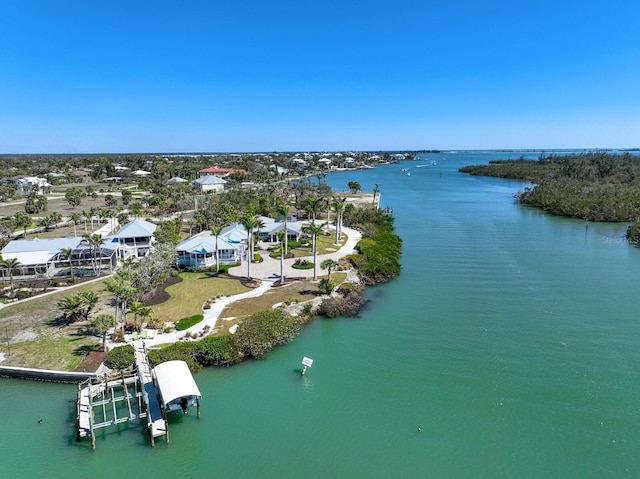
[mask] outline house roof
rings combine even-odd
[[[216,249],[216,241],[215,236],[197,236],[185,240],[179,243],[176,247],[176,251],[185,251],[191,253],[215,253]],[[235,250],[237,246],[230,243],[221,237],[218,237],[218,250]]]
[[[151,175],[151,172],[150,172],[143,170],[135,170],[134,172],[133,170],[133,175],[140,176],[146,176]]]
[[[158,226],[145,220],[138,218],[128,223],[121,228],[113,237],[118,239],[122,238],[143,237],[152,236]]]
[[[18,253],[26,253],[46,251],[56,254],[64,248],[76,248],[83,239],[80,237],[76,237],[72,238],[65,238],[43,239],[35,238],[31,240],[12,240],[1,251],[3,258],[7,259],[11,254]]]
[[[231,225],[224,228],[221,232],[220,237],[224,238],[227,241],[234,243],[246,242],[247,238],[247,230],[240,223],[236,222]]]
[[[194,185],[196,184],[201,185],[223,185],[227,183],[227,181],[218,177],[214,175],[206,175],[195,180],[190,184]]]
[[[186,362],[177,360],[163,362],[153,369],[155,374],[158,386],[164,405],[183,397],[193,396],[198,397],[202,397],[198,387],[190,372]]]
[[[186,183],[188,180],[178,177],[173,177],[166,181],[169,183]]]

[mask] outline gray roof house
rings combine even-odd
[[[51,278],[57,276],[70,276],[69,262],[74,269],[74,275],[92,274],[93,257],[94,253],[85,239],[80,237],[66,238],[22,240],[12,240],[1,251],[3,259],[17,259],[21,265],[14,270],[14,276],[36,278]],[[109,268],[113,268],[117,261],[115,248],[111,245],[110,240],[104,240],[99,251],[99,260],[96,264]],[[66,248],[72,248],[72,253],[70,259],[61,252]]]
[[[112,238],[112,243],[117,247],[118,253],[118,257],[124,259],[131,257],[137,258],[149,255],[153,249],[153,245],[155,241],[153,234],[158,226],[143,219],[135,219],[122,227]]]
[[[201,192],[212,191],[224,191],[224,185],[228,182],[214,175],[205,175],[191,182],[191,186],[199,188]]]
[[[207,236],[201,235],[184,240],[176,246],[178,257],[177,265],[182,266],[207,267],[216,265],[216,240],[215,236]],[[218,255],[217,260],[220,264],[233,264],[240,261],[244,245],[240,247],[237,243],[233,244],[219,236],[217,240],[217,251]]]
[[[260,239],[260,240],[269,242],[278,243],[276,232],[284,230],[284,219],[282,218],[273,219],[265,216],[260,216],[259,219],[263,221],[265,226],[255,232]],[[299,241],[302,230],[302,222],[298,221],[295,216],[288,217],[287,226],[287,239],[290,241]]]

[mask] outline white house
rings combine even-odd
[[[254,232],[263,241],[278,243],[277,233],[284,230],[284,222],[283,218],[274,219],[260,215],[259,219],[263,221],[264,226]],[[302,222],[298,221],[295,216],[291,216],[287,222],[287,237],[288,241],[299,241],[302,230]]]
[[[49,278],[60,276],[69,277],[69,259],[76,275],[89,274],[95,254],[97,262],[103,267],[110,268],[115,267],[117,261],[115,248],[111,244],[109,240],[105,240],[101,245],[99,251],[93,251],[86,239],[79,237],[72,238],[36,239],[28,240],[12,240],[0,251],[4,260],[16,258],[21,265],[12,272],[16,277]],[[71,259],[63,254],[62,249],[72,248]]]
[[[44,195],[50,193],[51,189],[51,185],[46,179],[37,177],[23,177],[16,180],[17,189],[17,193],[20,194],[25,195],[35,191],[38,195]]]
[[[191,182],[191,186],[198,188],[203,192],[210,191],[224,191],[224,185],[228,182],[214,175],[205,175]]]
[[[201,235],[184,240],[176,246],[178,257],[177,265],[181,266],[208,267],[216,265],[216,240],[215,236],[207,236]],[[242,252],[245,249],[229,242],[219,236],[217,239],[217,246],[218,260],[219,264],[234,264],[240,261]]]
[[[145,220],[141,219],[135,219],[122,227],[112,238],[112,243],[117,246],[118,253],[118,257],[124,259],[131,257],[135,258],[147,256],[152,252],[155,241],[153,234],[158,226]]]

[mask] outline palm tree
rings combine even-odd
[[[79,293],[79,297],[80,297],[85,307],[84,312],[84,316],[87,321],[90,314],[97,304],[100,298],[98,294],[94,292],[90,292],[84,291],[86,292]]]
[[[380,186],[379,183],[375,183],[375,185],[373,191],[373,199],[372,203],[374,204],[376,203],[376,199],[380,190]]]
[[[95,275],[97,276],[99,273],[98,268],[98,264],[100,261],[102,245],[102,235],[98,234],[86,234],[82,236],[90,248],[92,253],[92,267]]]
[[[216,269],[216,273],[220,272],[219,271],[219,256],[218,239],[223,227],[222,225],[213,225],[211,229],[212,232],[215,238],[215,249]]]
[[[88,234],[87,222],[90,218],[90,212],[85,210],[83,210],[81,214],[81,217],[84,223],[84,226],[85,234]]]
[[[281,285],[284,285],[285,278],[284,275],[284,261],[285,249],[284,245],[286,244],[286,234],[287,236],[286,230],[282,231],[278,231],[275,233],[280,243],[280,281]],[[282,243],[284,239],[285,243]]]
[[[24,212],[17,212],[14,216],[14,221],[17,228],[23,228],[23,237],[26,238],[27,232],[27,228],[31,226],[32,220],[30,215]]]
[[[319,197],[310,196],[304,199],[302,207],[310,214],[312,218],[312,223],[315,223],[317,213],[321,207],[323,203],[323,199]]]
[[[106,313],[102,313],[95,318],[91,324],[91,330],[101,335],[102,337],[102,351],[105,351],[106,343],[106,335],[109,330],[117,325],[116,320],[114,316]]]
[[[141,329],[142,323],[144,319],[150,317],[153,308],[145,306],[143,302],[137,301],[133,301],[130,306],[130,310],[134,315],[134,320],[135,326],[138,331]],[[139,327],[137,321],[139,317],[142,319]]]
[[[239,222],[244,226],[247,231],[247,245],[248,249],[247,254],[247,259],[248,271],[247,278],[250,282],[252,280],[251,273],[251,263],[253,260],[253,230],[257,220],[256,216],[248,214],[242,217],[241,217]]]
[[[10,259],[5,259],[0,262],[1,265],[8,270],[10,281],[10,287],[11,297],[14,293],[14,288],[13,275],[14,269],[18,268],[18,267],[22,266],[21,262],[16,258],[8,258]]]
[[[277,210],[278,214],[282,215],[284,219],[284,229],[285,233],[284,240],[284,249],[285,255],[288,251],[288,237],[287,222],[290,211],[290,206],[286,204],[278,206]]]
[[[58,307],[62,310],[64,316],[69,323],[73,322],[82,317],[84,310],[84,302],[82,298],[78,295],[74,295],[72,296],[68,296],[61,299],[56,303]]]
[[[317,281],[317,250],[316,243],[317,235],[321,233],[325,224],[319,225],[312,222],[304,228],[306,233],[311,234],[312,238],[313,258],[314,258],[313,265],[313,281]]]
[[[79,222],[81,218],[81,216],[79,213],[75,212],[73,212],[70,216],[70,218],[73,223],[74,233],[74,237],[77,237],[77,225]]]
[[[72,262],[72,258],[73,248],[67,247],[66,248],[62,248],[60,251],[67,259],[69,263],[70,271],[70,275],[72,279],[74,278]]]
[[[39,227],[43,227],[46,232],[48,232],[54,224],[53,218],[50,216],[44,216],[38,221],[38,225]]]
[[[332,259],[326,259],[321,263],[320,267],[323,269],[327,269],[328,271],[328,279],[330,282],[330,277],[332,270],[338,266],[338,263]]]
[[[336,244],[338,244],[342,237],[342,220],[345,207],[346,203],[346,197],[341,198],[335,197],[332,203],[332,207],[336,213]]]

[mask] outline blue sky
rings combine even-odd
[[[640,147],[640,3],[635,0],[621,1],[441,1],[253,1],[70,1],[0,0],[0,153],[195,152],[439,149]]]

